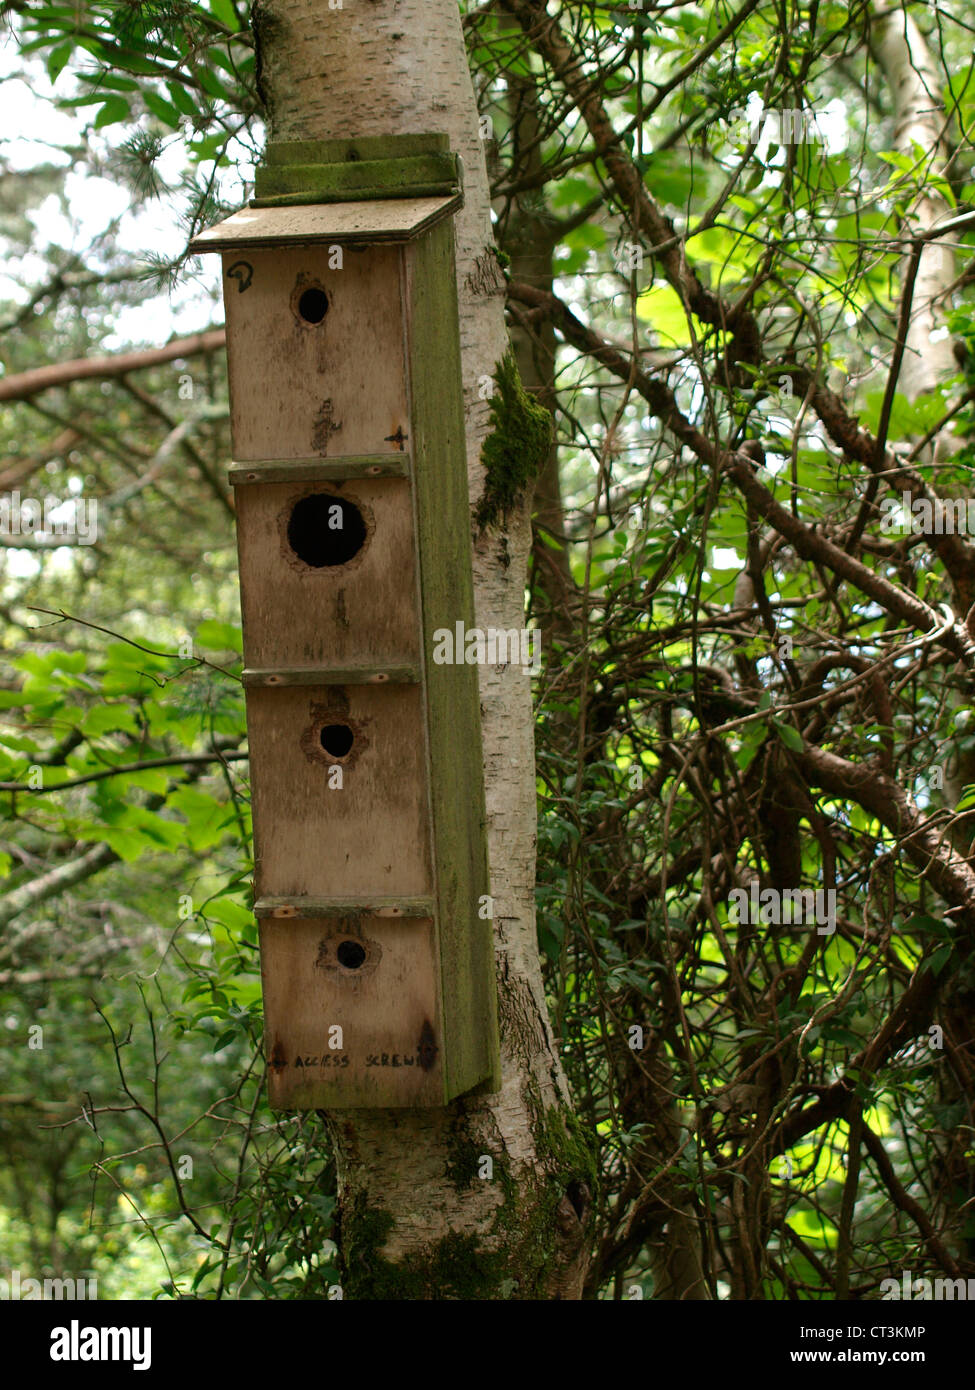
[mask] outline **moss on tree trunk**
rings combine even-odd
[[[569,1247],[581,1247],[588,1227],[596,1181],[594,1148],[580,1124],[555,1106],[539,1113],[535,1136],[539,1161],[533,1174],[521,1173],[515,1179],[506,1157],[495,1161],[494,1181],[501,1181],[505,1195],[484,1235],[450,1231],[424,1248],[412,1250],[400,1260],[390,1260],[383,1250],[395,1223],[393,1215],[360,1199],[346,1205],[342,1218],[343,1292],[352,1300],[550,1300],[560,1298],[560,1287],[567,1284],[566,1256]],[[458,1134],[447,1168],[448,1178],[460,1192],[481,1181],[479,1147]]]
[[[494,428],[482,444],[481,459],[485,469],[484,490],[475,510],[475,520],[480,531],[507,517],[547,461],[552,439],[552,418],[548,411],[525,391],[513,352],[509,349],[495,367],[495,380],[498,390],[488,403]]]

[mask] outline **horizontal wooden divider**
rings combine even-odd
[[[266,897],[258,900],[254,907],[255,916],[260,919],[315,918],[342,918],[361,915],[389,918],[433,918],[435,906],[433,897],[410,897],[380,896],[353,900],[304,896],[288,897]]]
[[[420,683],[421,675],[419,665],[383,667],[294,668],[244,669],[242,679],[244,687],[338,686],[387,684],[392,685],[415,685]]]
[[[385,454],[379,454],[292,459],[283,461],[262,460],[232,463],[227,471],[230,483],[235,486],[258,483],[323,481],[336,482],[360,478],[409,477],[411,468],[411,453],[398,451]]]

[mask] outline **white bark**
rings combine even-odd
[[[459,1129],[497,1163],[506,1154],[515,1183],[537,1181],[545,1172],[537,1141],[539,1109],[565,1102],[566,1091],[546,1012],[535,934],[534,899],[536,809],[531,689],[519,666],[500,671],[480,667],[489,843],[501,1013],[503,1088],[499,1094],[440,1110],[335,1113],[330,1119],[339,1150],[340,1196],[347,1205],[354,1195],[391,1212],[396,1220],[383,1254],[394,1259],[442,1237],[447,1230],[485,1233],[504,1194],[500,1181],[478,1181],[459,1191],[444,1173]],[[484,386],[508,346],[503,314],[504,280],[495,257],[484,156],[456,0],[349,0],[332,10],[324,0],[260,0],[254,19],[261,50],[260,78],[274,140],[324,139],[414,133],[446,133],[464,162],[465,204],[456,217],[457,270],[470,494],[474,502],[482,492],[481,445],[490,425]],[[474,572],[477,624],[505,629],[522,627],[530,520],[527,504],[474,547]]]
[[[922,196],[915,199],[910,209],[909,226],[913,232],[926,232],[949,217],[953,211],[943,196],[930,182],[930,175],[943,176],[949,157],[944,140],[944,109],[940,76],[920,30],[909,12],[894,10],[876,21],[875,37],[878,52],[894,105],[896,149],[910,158],[924,161],[918,175],[929,180]],[[916,280],[911,318],[899,388],[911,400],[953,375],[956,370],[950,337],[931,338],[942,325],[944,292],[954,277],[954,256],[949,244],[936,240],[923,248]]]

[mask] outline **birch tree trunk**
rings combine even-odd
[[[534,899],[536,817],[531,690],[521,667],[479,667],[504,1088],[496,1095],[463,1098],[442,1109],[332,1112],[327,1117],[337,1156],[339,1180],[339,1240],[345,1296],[364,1299],[484,1298],[578,1298],[586,1271],[593,1174],[589,1149],[573,1116],[545,1005],[535,934]],[[494,251],[484,154],[456,0],[257,0],[253,13],[260,90],[274,140],[303,140],[446,132],[465,165],[465,203],[455,220],[469,483],[472,504],[482,495],[481,445],[490,428],[489,381],[507,348],[504,320],[504,278]],[[530,541],[530,496],[475,542],[473,555],[477,624],[507,629],[523,627],[525,579]]]
[[[909,218],[911,231],[925,233],[950,217],[953,210],[933,180],[945,176],[949,155],[945,139],[945,116],[941,77],[915,19],[905,10],[886,11],[876,22],[875,38],[878,54],[890,92],[895,121],[894,138],[896,149],[913,160],[922,158],[927,165],[924,190],[911,204]],[[943,331],[943,298],[954,277],[954,255],[943,239],[923,248],[912,290],[912,305],[899,387],[911,401],[956,373],[951,341]]]

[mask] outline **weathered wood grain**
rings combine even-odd
[[[284,686],[380,684],[419,684],[421,680],[420,666],[416,665],[379,667],[361,665],[325,669],[319,666],[298,668],[275,667],[271,668],[245,668],[242,674],[243,687],[257,686],[266,687]]]
[[[229,482],[235,487],[254,483],[300,481],[346,481],[351,479],[381,477],[409,477],[411,467],[410,454],[404,453],[300,459],[284,463],[276,460],[245,463],[232,463],[228,471]]]
[[[377,455],[404,452],[409,430],[406,391],[398,248],[380,246],[344,251],[340,269],[326,247],[308,246],[252,250],[243,255],[223,257],[233,453],[236,462],[300,459],[333,455]],[[324,292],[329,307],[318,323],[307,322],[299,312],[303,293],[311,290]]]
[[[433,918],[436,908],[435,899],[429,896],[413,898],[372,896],[369,900],[313,897],[275,897],[258,899],[254,905],[255,916],[282,919],[298,917],[346,917],[356,914],[394,918]]]
[[[260,921],[260,941],[266,1020],[269,1102],[274,1109],[318,1108],[325,1104],[374,1107],[444,1104],[443,1051],[438,1005],[438,969],[433,924],[428,918],[396,921],[364,915],[341,920]],[[336,952],[346,943],[356,943],[366,958],[356,970],[342,967]]]
[[[255,844],[255,896],[310,896],[360,898],[366,903],[377,895],[421,896],[432,892],[423,705],[420,686],[368,686],[255,688],[247,696]],[[319,744],[321,728],[346,725],[354,732],[354,744],[346,758],[331,758]],[[342,787],[329,786],[329,773],[341,767]]]
[[[409,483],[403,479],[357,480],[347,486],[331,483],[255,485],[238,491],[237,521],[245,663],[248,668],[269,672],[303,668],[365,668],[418,667],[420,662],[419,615],[413,519]],[[356,507],[366,522],[366,540],[356,555],[345,564],[315,568],[302,563],[288,542],[288,524],[295,502],[309,495],[340,498]]]

